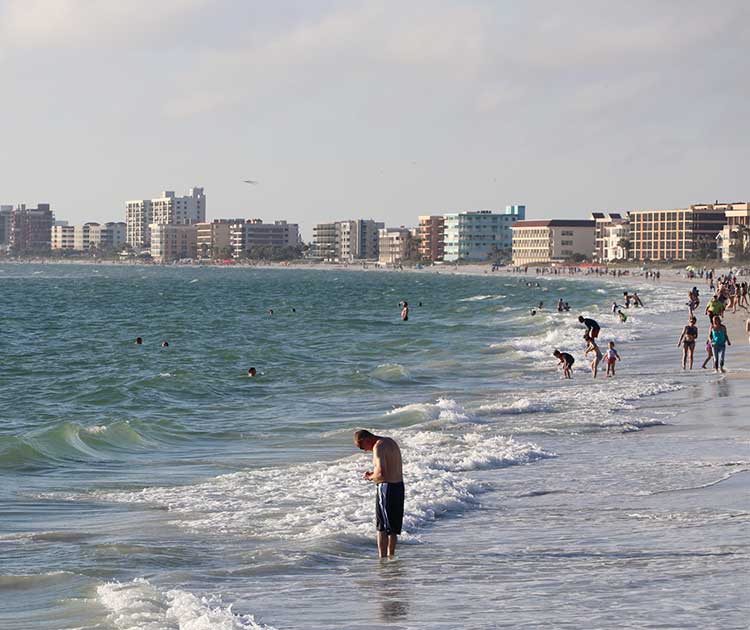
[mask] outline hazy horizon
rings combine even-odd
[[[57,218],[71,222],[123,220],[126,200],[158,197],[163,189],[185,194],[193,185],[206,188],[208,218],[255,217],[300,223],[306,240],[314,223],[349,218],[374,218],[390,225],[414,225],[418,215],[526,204],[528,218],[586,216],[593,210],[613,211],[749,199],[742,172],[747,163],[747,113],[750,4],[730,0],[715,7],[696,2],[577,3],[564,8],[553,2],[397,2],[283,1],[272,4],[234,0],[165,0],[161,2],[93,3],[76,0],[0,0],[0,71],[4,88],[0,204],[50,202]]]

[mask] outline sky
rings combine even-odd
[[[201,185],[206,190],[208,218],[255,217],[299,222],[307,239],[315,222],[371,217],[391,225],[415,225],[418,215],[526,204],[528,218],[582,218],[591,212],[678,207],[706,201],[738,201],[750,199],[750,3],[744,0],[710,3],[688,0],[608,1],[358,0],[0,0],[0,203],[51,203],[57,218],[72,222],[124,220],[125,202]]]

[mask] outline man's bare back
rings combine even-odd
[[[380,437],[375,444],[373,450],[373,470],[369,479],[377,483],[386,482],[391,483],[395,483],[403,481],[402,470],[402,461],[400,449],[397,443],[392,438],[384,437]]]

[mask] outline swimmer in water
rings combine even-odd
[[[553,354],[559,361],[558,365],[562,365],[564,378],[568,379],[572,379],[572,372],[571,368],[575,361],[573,356],[568,353],[562,352],[556,349]]]
[[[604,359],[607,364],[606,376],[611,377],[615,375],[615,361],[621,360],[618,352],[616,351],[614,342],[610,341],[608,345],[608,348],[605,354]]]
[[[247,376],[251,378],[256,376],[257,375],[257,371],[255,367],[251,367],[248,369]]]
[[[620,310],[618,308],[617,314],[619,319],[621,323],[625,323],[627,320],[627,315]]]
[[[168,341],[165,340],[161,342],[161,347],[166,348],[164,347],[169,347],[169,345]]]
[[[538,312],[534,309],[533,308],[530,312],[530,315],[535,316],[537,313]]]
[[[143,344],[143,340],[142,337],[136,337],[135,342],[136,345],[141,345]]]
[[[402,321],[408,321],[409,309],[407,301],[403,301],[403,307],[401,313],[401,317]]]

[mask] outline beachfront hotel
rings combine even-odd
[[[64,221],[55,222],[51,229],[51,250],[85,251],[92,249],[117,249],[126,243],[126,224],[122,222],[109,222],[102,224],[95,222],[89,222],[82,225],[71,226]]]
[[[164,191],[160,198],[128,201],[126,207],[127,243],[133,247],[137,248],[149,246],[150,241],[150,224],[164,224],[184,225],[205,222],[206,218],[206,199],[203,188],[191,188],[186,196],[177,197],[173,191]]]
[[[734,202],[726,205],[725,211],[726,223],[717,237],[718,256],[727,263],[741,255],[747,255],[750,245],[750,202]]]
[[[299,225],[282,220],[278,220],[271,223],[265,223],[260,219],[249,219],[232,222],[229,227],[231,252],[234,258],[240,258],[244,256],[255,247],[298,247],[300,243]]]
[[[538,220],[518,221],[512,228],[512,264],[518,266],[541,264],[562,263],[573,259],[577,256],[591,257],[595,244],[595,221],[588,220],[551,219],[553,220]]]
[[[372,220],[359,219],[316,224],[313,229],[312,255],[327,262],[350,262],[357,259],[366,259],[373,260],[379,258],[379,231],[385,227],[385,223]]]
[[[379,251],[378,262],[387,265],[396,265],[401,263],[406,260],[409,255],[409,249],[412,242],[412,234],[410,229],[402,226],[400,227],[383,228],[379,230]]]
[[[594,261],[605,262],[627,258],[627,248],[623,247],[620,242],[624,243],[629,233],[628,218],[619,213],[591,212],[591,218],[595,223],[595,238]]]
[[[210,222],[206,222],[196,223],[196,230],[197,252],[199,258],[231,258],[232,254],[230,231],[230,224],[241,223],[243,219],[217,219]]]
[[[512,235],[511,228],[516,222],[525,219],[525,205],[507,205],[504,213],[496,213],[490,210],[470,211],[444,214],[444,260],[449,262],[464,261],[485,261],[497,254],[510,256],[512,245]]]
[[[445,217],[441,215],[423,215],[418,218],[419,223],[417,229],[418,249],[421,259],[428,262],[442,261],[444,256],[445,230]]]
[[[636,260],[685,260],[695,256],[711,257],[716,255],[717,245],[717,238],[726,223],[726,212],[731,204],[695,204],[685,208],[662,210],[637,210],[629,212],[630,224],[630,258]]]
[[[151,235],[150,248],[150,253],[155,262],[169,262],[182,259],[197,259],[197,226],[193,224],[169,224],[153,223],[148,227]]]
[[[41,253],[50,250],[51,242],[51,229],[54,223],[54,216],[49,204],[43,203],[35,207],[28,207],[24,204],[20,204],[16,207],[4,206],[0,210],[0,246],[14,254],[29,253],[34,252]]]

